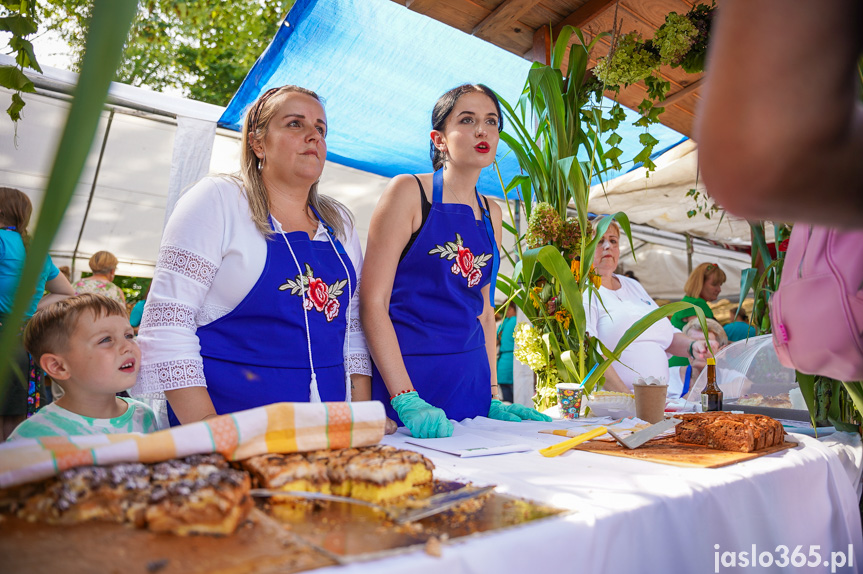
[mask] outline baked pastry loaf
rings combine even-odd
[[[8,491],[3,498],[4,505],[25,520],[67,524],[91,520],[98,520],[132,524],[140,528],[183,535],[198,533],[207,534],[231,534],[254,505],[249,494],[250,480],[244,472],[231,468],[222,455],[197,455],[156,464],[126,463],[103,467],[95,466],[79,467],[66,470],[54,478]]]
[[[677,442],[702,445],[715,449],[742,452],[749,452],[778,445],[783,443],[785,433],[781,423],[767,416],[755,414],[736,414],[720,412],[674,415],[684,421],[675,426]]]
[[[201,534],[212,534],[227,535],[235,531],[254,504],[249,494],[250,480],[246,473],[229,467],[222,455],[209,454],[192,456],[156,464],[152,469],[152,486],[145,514],[147,529],[157,532],[171,532],[178,535]]]
[[[288,491],[322,492],[351,497],[377,503],[388,503],[412,496],[429,494],[431,489],[433,464],[421,454],[388,446],[377,445],[371,447],[313,451],[308,453],[287,455],[271,454],[257,456],[240,462],[241,466],[252,474],[255,483],[260,487]],[[277,504],[293,504],[290,498],[274,498],[270,501]]]

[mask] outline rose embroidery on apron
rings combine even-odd
[[[482,276],[481,268],[486,266],[488,261],[493,257],[492,254],[483,254],[476,256],[471,252],[469,248],[463,246],[463,240],[460,234],[456,233],[456,242],[451,241],[447,242],[443,245],[437,245],[427,253],[430,255],[438,254],[440,258],[445,258],[449,260],[455,259],[451,269],[452,274],[456,275],[460,275],[468,280],[468,287],[474,287],[480,283]]]
[[[305,263],[305,273],[297,276],[295,280],[286,279],[285,283],[279,286],[279,291],[291,290],[292,295],[302,296],[305,290],[309,296],[304,301],[304,308],[309,311],[313,309],[319,312],[323,312],[328,322],[330,322],[339,315],[340,304],[337,298],[343,293],[344,288],[347,284],[347,280],[338,280],[328,285],[320,278],[314,276],[314,271],[309,264]]]

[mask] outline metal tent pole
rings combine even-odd
[[[114,110],[111,110],[109,116],[101,147],[99,156],[85,212],[74,249],[72,255],[70,270],[70,275],[75,278],[75,264],[80,244],[92,202],[100,171],[114,115]]]

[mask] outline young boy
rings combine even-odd
[[[117,397],[116,393],[131,388],[135,382],[139,367],[141,354],[125,309],[121,304],[102,295],[84,294],[53,303],[34,315],[27,325],[24,335],[24,345],[46,374],[61,386],[64,392],[63,396],[43,408],[16,428],[7,440],[48,436],[143,432],[156,431],[155,415],[150,407],[133,399]]]

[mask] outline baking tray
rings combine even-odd
[[[540,520],[575,513],[515,497],[492,492],[459,505],[448,511],[410,524],[396,525],[377,512],[360,506],[336,502],[314,503],[304,502],[296,506],[274,505],[271,515],[282,522],[289,531],[333,559],[341,563],[369,560],[412,551],[422,548],[433,555],[439,546]],[[449,481],[435,481],[434,493],[446,492],[464,487],[464,483]]]
[[[749,414],[758,414],[768,416],[775,419],[789,420],[810,422],[809,413],[807,410],[803,410],[784,408],[776,408],[760,406],[738,405],[735,400],[723,401],[723,410],[734,410]]]

